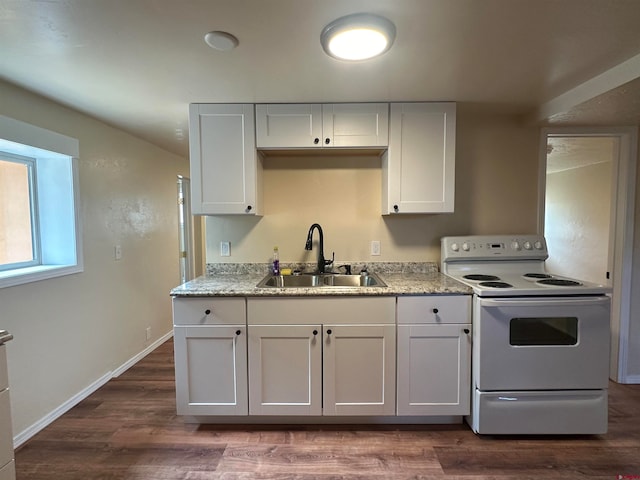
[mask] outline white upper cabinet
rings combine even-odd
[[[191,104],[189,112],[190,162],[192,202],[192,214],[261,214],[261,164],[255,145],[255,129],[254,108],[252,104]]]
[[[382,175],[383,181],[382,214],[445,213],[454,211],[455,165],[456,109],[455,103],[399,103],[390,105],[390,123],[389,146],[382,158]]]
[[[256,130],[257,148],[262,149],[331,148],[385,148],[388,144],[388,131],[389,105],[385,103],[355,103],[351,104],[256,104]]]

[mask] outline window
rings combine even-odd
[[[34,194],[33,181],[35,166],[35,159],[0,152],[0,270],[5,270],[38,264],[39,260],[39,253],[37,245],[37,224],[34,220],[37,214],[34,210]]]
[[[82,249],[77,202],[77,171],[76,158],[79,153],[79,145],[77,140],[5,117],[0,116],[0,288],[82,271]]]

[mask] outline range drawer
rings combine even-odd
[[[404,296],[398,297],[397,310],[397,318],[398,324],[466,324],[471,323],[471,296],[467,295],[429,295],[425,296]]]
[[[173,302],[173,313],[174,325],[231,325],[246,324],[246,302],[244,298],[215,298],[211,297],[199,298],[188,298],[174,297]]]

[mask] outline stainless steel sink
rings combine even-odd
[[[340,288],[357,287],[385,287],[387,286],[376,274],[370,273],[366,275],[321,274],[285,275],[287,276],[280,275],[276,276],[272,275],[268,275],[256,286],[259,288],[328,288],[336,287]]]

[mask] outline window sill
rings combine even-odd
[[[0,272],[0,288],[4,288],[22,284],[30,283],[43,280],[82,272],[84,268],[80,265],[44,265],[24,268]]]

